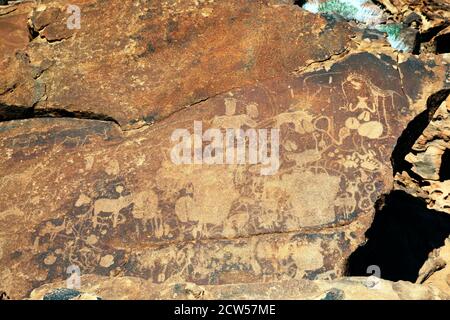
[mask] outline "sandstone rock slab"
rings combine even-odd
[[[395,144],[410,121],[424,110],[427,96],[443,86],[447,68],[439,58],[432,64],[408,55],[401,56],[381,41],[364,41],[360,32],[346,23],[307,13],[293,6],[235,0],[230,2],[171,3],[159,2],[153,6],[141,3],[78,1],[83,13],[83,29],[68,31],[65,27],[65,1],[49,1],[30,12],[30,26],[35,36],[25,49],[15,51],[2,61],[8,76],[0,80],[1,121],[0,131],[0,283],[13,299],[26,298],[33,289],[65,278],[68,266],[78,266],[83,274],[113,277],[157,284],[193,282],[199,285],[232,285],[238,283],[270,283],[289,280],[334,279],[345,274],[347,257],[364,241],[364,234],[373,219],[375,201],[393,188],[391,157]],[[210,141],[201,141],[207,129],[217,129],[223,135],[227,129],[253,130],[260,137],[265,137],[271,157],[269,174],[262,174],[268,163],[212,163],[220,153],[204,153]],[[177,164],[172,157],[176,142],[170,137],[179,129],[197,142],[189,154],[202,155],[199,163]],[[432,297],[426,288],[420,295]],[[196,123],[202,127],[195,133]]]

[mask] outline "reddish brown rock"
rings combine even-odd
[[[345,24],[330,24],[324,18],[302,11],[297,6],[278,5],[270,6],[264,1],[251,2],[240,0],[232,1],[200,2],[196,4],[189,2],[178,3],[162,2],[135,4],[122,1],[110,1],[106,4],[89,1],[71,1],[70,4],[79,4],[81,11],[81,29],[68,30],[66,24],[69,14],[65,13],[67,1],[54,1],[36,8],[31,15],[32,29],[39,34],[30,44],[26,51],[32,67],[42,67],[43,63],[51,65],[35,82],[35,86],[44,86],[45,92],[35,107],[40,110],[57,109],[101,115],[113,118],[125,128],[158,121],[179,110],[226,91],[263,80],[283,76],[313,61],[326,60],[331,56],[345,51],[351,33]],[[16,96],[16,92],[0,95],[0,102],[10,105]],[[22,105],[32,107],[34,100]]]
[[[427,0],[423,1],[409,0],[380,0],[379,2],[384,6],[392,19],[406,26],[416,29],[419,33],[417,37],[415,52],[422,52],[443,53],[448,52],[448,47],[449,29],[448,29],[450,18],[450,3],[446,0]]]
[[[450,16],[450,5],[448,1],[444,0],[428,0],[424,1],[406,0],[379,0],[386,7],[387,11],[394,15],[399,22],[404,22],[402,21],[411,22],[416,21],[421,32],[429,31],[430,29],[442,26],[448,23]]]
[[[346,258],[364,239],[364,232],[370,224],[374,210],[374,203],[380,195],[390,190],[392,173],[389,159],[396,140],[416,111],[410,109],[402,89],[400,76],[391,59],[377,57],[368,53],[357,53],[337,62],[329,69],[262,82],[256,86],[243,87],[215,97],[184,110],[151,127],[125,134],[114,123],[71,119],[39,119],[7,122],[1,125],[2,170],[0,204],[2,236],[2,282],[13,297],[22,297],[36,285],[60,279],[69,265],[78,265],[84,272],[105,275],[133,275],[160,283],[179,279],[204,284],[268,281],[290,278],[301,279],[334,278],[344,274]],[[178,128],[192,129],[194,121],[203,121],[203,128],[280,128],[280,167],[273,175],[261,176],[261,165],[177,165],[171,162],[171,134]]]
[[[396,179],[396,184],[397,188],[405,190],[414,195],[425,199],[429,208],[445,212],[450,213],[450,183],[449,185],[450,174],[448,170],[450,145],[448,141],[450,136],[449,99],[447,98],[433,113],[430,122],[423,132],[414,143],[411,150],[405,157],[406,162],[411,166],[410,170],[404,170],[398,173]]]
[[[15,112],[13,109],[17,106],[31,106],[43,96],[37,93],[39,85],[34,84],[34,74],[27,54],[23,52],[29,42],[29,35],[27,23],[28,15],[32,8],[32,4],[24,4],[15,6],[1,7],[0,12],[0,36],[2,40],[0,43],[0,68],[1,72],[0,83],[0,119],[8,119],[12,117]]]
[[[32,7],[33,6],[29,3],[23,5],[4,7],[0,7],[0,35],[2,40],[0,43],[0,62],[13,55],[18,50],[24,49],[29,42],[29,32],[27,26],[28,15]]]
[[[344,22],[337,23],[305,12],[297,7],[239,0],[195,5],[160,2],[154,7],[114,1],[107,2],[78,1],[83,13],[81,30],[64,30],[64,1],[48,2],[31,13],[31,26],[38,34],[26,49],[8,57],[5,66],[10,72],[1,84],[2,121],[0,129],[0,283],[11,298],[23,298],[39,286],[65,279],[68,266],[77,265],[82,273],[94,276],[134,277],[145,283],[195,282],[200,285],[273,282],[287,280],[334,279],[344,275],[348,256],[364,241],[364,233],[372,222],[375,202],[392,188],[393,174],[390,157],[407,124],[424,110],[427,96],[443,87],[446,75],[445,63],[437,59],[434,65],[395,53],[384,41],[367,41]],[[171,155],[176,142],[170,139],[175,130],[183,129],[192,134],[195,121],[202,122],[202,133],[209,129],[279,129],[279,158],[272,150],[272,172],[264,176],[261,163],[203,164],[176,164]],[[143,123],[154,123],[132,131],[129,126]],[[204,156],[209,161],[216,153]]]
[[[444,245],[430,253],[429,258],[422,267],[419,272],[417,283],[424,283],[439,288],[443,292],[450,292],[450,238],[445,240]]]

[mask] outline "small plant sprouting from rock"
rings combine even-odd
[[[369,25],[375,25],[381,23],[384,19],[382,10],[371,2],[367,0],[330,0],[324,1],[316,0],[306,1],[302,8],[313,13],[332,14],[337,14],[348,20],[354,20]]]
[[[340,15],[346,18],[352,19],[355,17],[358,10],[356,7],[344,2],[340,0],[330,0],[326,2],[324,2],[319,4],[318,11],[322,13],[335,13]]]
[[[404,27],[402,24],[395,23],[391,23],[389,24],[379,25],[376,29],[380,31],[384,32],[387,34],[387,38],[393,48],[403,51],[411,51],[412,49],[411,45],[410,45],[406,42],[404,37],[402,35],[402,31]]]
[[[388,37],[387,38],[393,48],[402,51],[412,51],[414,45],[408,39],[409,32],[403,33],[405,26],[398,23],[390,23],[386,24],[386,15],[381,8],[369,0],[310,0],[305,3],[302,8],[312,13],[329,14],[339,15],[347,20],[352,20],[358,22],[360,26],[371,29],[375,29],[387,33]]]
[[[388,37],[390,37],[395,40],[396,40],[399,38],[402,27],[400,24],[388,24],[384,25],[380,25],[377,29],[383,32],[387,33]]]

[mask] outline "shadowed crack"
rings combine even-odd
[[[435,40],[436,50],[436,54],[450,53],[450,33],[449,33],[438,36]]]
[[[120,127],[120,125],[115,119],[111,117],[106,115],[89,112],[81,111],[70,111],[63,109],[39,109],[15,106],[6,105],[0,103],[0,122],[38,118],[71,118],[80,119],[95,120],[112,122],[116,124]]]
[[[427,105],[426,109],[412,120],[399,138],[392,154],[391,158],[394,174],[403,171],[409,171],[412,165],[405,160],[406,155],[410,152],[414,144],[429,124],[435,113],[443,101],[447,98],[450,93],[450,89],[443,89],[431,95],[427,100]]]
[[[347,272],[348,276],[368,276],[367,269],[369,265],[376,265],[380,267],[381,273],[381,278],[394,281],[403,280],[415,282],[420,269],[427,259],[431,251],[444,245],[445,240],[450,233],[450,216],[446,213],[433,210],[427,208],[425,201],[398,190],[392,192],[378,201],[377,206],[377,212],[371,227],[366,233],[368,240],[365,245],[358,248],[348,259]]]
[[[345,57],[346,57],[349,52],[348,48],[346,47],[341,50],[337,52],[333,53],[332,53],[327,57],[323,59],[313,61],[302,67],[298,69],[293,72],[294,75],[299,75],[306,72],[310,72],[315,70],[315,68],[319,69],[324,67],[323,63],[329,61],[335,63],[341,59]]]
[[[423,44],[430,43],[436,35],[450,25],[450,22],[446,22],[446,23],[436,26],[424,32],[419,34],[417,37],[416,45],[413,50],[412,54],[419,54],[421,53]],[[439,48],[434,48],[433,53],[444,53],[443,50],[442,44],[440,44]]]
[[[298,5],[296,6],[302,7],[305,3],[306,5],[307,0],[295,0],[294,3],[294,5]]]
[[[450,149],[446,149],[443,154],[441,160],[441,164],[439,172],[440,181],[450,180]]]
[[[137,127],[128,128],[113,117],[106,115],[93,112],[83,111],[70,111],[60,108],[55,108],[37,109],[33,107],[10,105],[0,103],[0,122],[39,118],[71,118],[91,120],[107,121],[112,122],[118,125],[122,132],[129,132],[141,129],[157,123],[160,123],[170,118],[176,114],[185,110],[196,106],[218,96],[222,95],[227,92],[239,89],[241,87],[233,87],[228,90],[209,96],[197,99],[191,103],[182,107],[163,117],[157,118],[153,116],[148,116],[141,119],[145,123]],[[137,121],[140,119],[134,119],[130,121],[130,123]],[[9,88],[7,92],[15,89],[13,88]],[[46,70],[44,70],[36,77],[38,77]]]
[[[431,251],[442,246],[450,233],[450,218],[448,214],[427,208],[425,200],[414,197],[403,191],[397,190],[380,198],[375,207],[376,211],[373,223],[366,233],[367,242],[355,250],[348,259],[346,272],[348,276],[368,276],[367,268],[372,265],[378,266],[381,271],[381,278],[394,281],[403,280],[415,282],[418,276],[420,269],[427,259]],[[391,157],[394,175],[399,172],[406,171],[410,172],[411,166],[404,158],[410,152],[414,144],[429,124],[438,108],[450,93],[450,89],[443,89],[430,96],[427,101],[427,108],[410,122],[398,140]]]

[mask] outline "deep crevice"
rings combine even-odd
[[[296,6],[302,7],[305,3],[306,5],[307,0],[295,0],[294,3],[294,5],[298,5]]]
[[[448,33],[439,36],[435,38],[436,54],[450,53],[450,33]]]
[[[373,222],[366,234],[368,240],[365,245],[359,247],[349,258],[347,262],[347,276],[368,276],[367,267],[371,265],[379,265],[381,272],[381,278],[393,281],[405,280],[415,282],[418,276],[419,271],[427,259],[431,251],[444,245],[445,240],[450,233],[450,216],[446,213],[428,209],[425,202],[402,191],[397,190],[392,192],[377,203],[378,209]]]
[[[40,118],[69,118],[91,120],[105,121],[112,122],[116,124],[120,127],[120,125],[117,120],[109,116],[85,111],[70,111],[63,109],[38,109],[26,107],[14,106],[5,105],[0,103],[0,122],[4,122],[16,120],[20,120]]]
[[[30,42],[36,38],[40,35],[39,31],[38,31],[35,29],[29,24],[28,23],[28,28],[29,38]]]
[[[441,160],[441,164],[439,173],[440,181],[450,180],[450,149],[446,149],[443,154]]]
[[[365,234],[367,240],[365,244],[357,248],[350,256],[347,261],[346,276],[368,276],[367,268],[372,265],[377,265],[381,271],[381,278],[393,281],[405,280],[415,282],[418,276],[420,269],[428,258],[429,252],[444,245],[445,240],[450,234],[450,216],[446,213],[428,209],[424,200],[414,197],[403,191],[397,190],[381,197],[375,206],[375,216],[372,224]],[[430,96],[427,100],[427,108],[410,122],[398,140],[391,157],[394,175],[399,172],[406,171],[412,174],[411,170],[411,164],[405,160],[405,156],[411,151],[414,144],[429,124],[438,108],[450,93],[450,89],[443,89]],[[441,178],[450,173],[448,169],[450,161],[450,152],[446,152],[448,156],[444,156],[442,164],[446,163],[446,169],[441,169]],[[420,176],[415,176],[421,184]]]
[[[405,160],[406,155],[410,152],[414,144],[428,125],[442,102],[447,98],[450,93],[450,89],[443,89],[431,95],[427,100],[427,105],[426,109],[411,121],[398,139],[392,154],[391,158],[394,174],[404,171],[409,171],[412,165]]]
[[[443,30],[450,25],[450,23],[444,23],[444,24],[437,26],[433,27],[422,33],[419,33],[416,38],[416,43],[412,53],[417,55],[420,54],[421,49],[421,45],[424,43],[429,43],[439,32]],[[436,52],[437,54],[437,48],[435,48]]]

